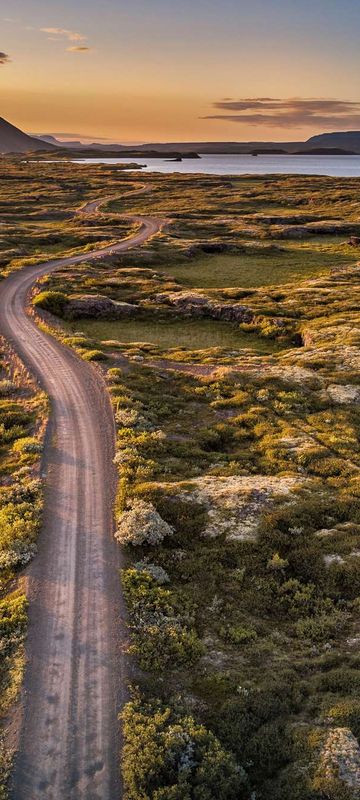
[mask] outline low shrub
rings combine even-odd
[[[102,351],[97,349],[92,349],[94,350],[90,350],[84,351],[82,353],[82,358],[87,361],[104,361],[108,358],[107,354]]]
[[[203,648],[194,629],[190,627],[177,613],[174,607],[171,592],[158,584],[153,576],[144,570],[129,569],[122,572],[123,590],[128,607],[132,632],[132,648],[138,657],[140,665],[145,671],[156,671],[165,667],[178,667],[195,662],[203,654]]]
[[[344,612],[334,610],[331,614],[320,614],[314,617],[310,617],[298,620],[295,626],[296,635],[301,638],[309,639],[313,641],[325,641],[333,638],[340,629],[342,629],[347,620],[347,616]]]
[[[20,454],[38,454],[42,452],[42,446],[40,442],[34,437],[23,437],[16,440],[13,445],[12,448],[13,451]]]
[[[330,670],[319,676],[316,682],[316,686],[320,691],[351,696],[360,694],[360,675],[359,670],[344,666]]]
[[[201,725],[196,723],[193,717],[179,714],[155,700],[146,702],[137,697],[126,705],[122,714],[124,729],[123,772],[126,800],[191,800],[241,800],[248,797],[246,773],[237,765],[231,753],[226,751],[214,734]]]
[[[172,494],[169,490],[158,489],[156,484],[139,484],[135,490],[138,496],[151,500],[155,505],[162,517],[168,524],[182,535],[186,535],[191,539],[201,533],[206,526],[208,515],[207,510],[203,504],[194,499],[189,495],[185,497],[180,493],[174,490]]]
[[[17,590],[4,597],[0,602],[0,651],[3,657],[19,638],[23,635],[27,621],[27,612],[28,602],[25,595],[21,591]]]
[[[259,728],[249,740],[245,743],[244,752],[247,759],[253,765],[249,769],[249,775],[251,771],[251,777],[262,782],[267,778],[273,776],[286,764],[289,759],[291,749],[286,730],[282,722],[272,721]]]
[[[16,387],[14,383],[10,380],[6,379],[2,379],[1,381],[0,379],[0,397],[6,397],[11,395],[12,394],[16,391]]]
[[[4,742],[3,737],[0,737],[0,800],[8,800],[8,788],[11,774],[12,764],[12,756],[11,752],[7,749]]]
[[[35,483],[32,491],[29,486],[29,499],[23,499],[20,490],[18,499],[11,490],[4,497],[5,502],[1,502],[2,498],[0,498],[0,570],[18,567],[27,564],[34,554],[36,536],[38,532],[40,523],[40,507],[41,499],[39,490]]]
[[[257,638],[257,632],[252,628],[238,625],[236,626],[226,626],[221,629],[221,635],[224,640],[229,643],[235,645],[241,645],[249,643],[253,641]]]
[[[324,714],[326,721],[337,727],[348,727],[358,740],[360,737],[360,700],[356,698],[352,699],[344,699],[329,708]]]
[[[37,294],[33,300],[34,306],[39,307],[48,312],[60,317],[64,316],[68,302],[67,296],[63,293],[59,291],[44,291]]]
[[[224,701],[219,710],[216,727],[216,731],[225,746],[231,748],[239,760],[244,757],[244,745],[252,740],[264,726],[277,725],[279,721],[295,707],[297,699],[294,695],[293,674],[289,685],[283,684],[272,688],[254,689],[243,687],[238,687],[238,695]],[[253,756],[248,754],[249,759]]]
[[[107,374],[112,383],[120,383],[123,375],[123,372],[121,368],[117,367],[113,367],[108,370]]]

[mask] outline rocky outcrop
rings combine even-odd
[[[279,224],[291,225],[295,224],[302,225],[312,222],[318,222],[319,220],[317,216],[313,214],[305,214],[301,213],[297,214],[286,214],[282,215],[278,214],[269,215],[269,214],[256,213],[247,216],[240,217],[240,221],[246,221],[257,222],[263,224]]]
[[[340,796],[341,787],[346,788],[350,791],[349,796],[357,800],[360,796],[360,750],[358,741],[353,734],[350,729],[341,727],[330,730],[324,745],[320,758],[320,763],[315,782],[316,788],[323,789],[326,791],[333,789],[339,789],[339,795],[333,793],[325,795],[331,797]]]
[[[284,239],[289,238],[304,238],[310,235],[334,235],[358,233],[360,229],[359,223],[345,223],[341,221],[329,220],[330,221],[312,222],[302,225],[295,225],[273,226],[271,229],[271,235],[276,238]]]
[[[165,294],[159,294],[154,297],[154,303],[170,306],[175,309],[177,313],[191,317],[208,317],[219,320],[242,323],[243,322],[249,323],[254,320],[254,314],[252,310],[245,306],[239,303],[231,304],[219,303],[208,298],[202,295],[190,292],[173,292]]]
[[[97,319],[101,318],[112,319],[121,319],[136,315],[138,312],[138,307],[134,305],[124,302],[120,302],[114,301],[107,297],[102,295],[83,295],[78,297],[74,297],[69,300],[66,310],[66,316],[71,319],[82,318],[92,318]]]
[[[205,241],[192,244],[183,251],[183,255],[190,258],[200,254],[217,254],[236,253],[243,252],[244,248],[240,245],[229,242],[217,241]]]

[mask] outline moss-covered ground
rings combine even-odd
[[[101,241],[109,231],[115,236],[118,213],[154,214],[170,220],[163,232],[142,247],[100,263],[87,262],[52,275],[37,287],[47,294],[36,308],[47,325],[82,357],[98,362],[108,381],[116,421],[119,486],[116,513],[126,564],[121,577],[127,604],[135,693],[123,716],[125,739],[123,766],[127,800],[238,799],[279,800],[347,800],[360,797],[359,723],[360,491],[360,381],[359,196],[359,180],[310,177],[245,177],[125,175],[115,168],[50,164],[22,166],[15,160],[5,168],[8,211],[15,196],[11,225],[18,231],[7,229],[6,245],[21,248],[21,225],[31,236],[47,229],[49,208],[53,207],[61,246],[73,225],[78,248],[92,230]],[[131,304],[131,319],[73,313],[77,300],[88,295]],[[69,212],[86,199],[113,194],[119,197],[98,217],[81,222],[69,219]],[[4,255],[4,271],[19,265],[25,254]],[[22,200],[21,179],[38,200],[32,205]],[[150,191],[131,197],[127,192],[139,179]],[[245,318],[228,320],[242,305]]]

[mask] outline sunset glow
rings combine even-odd
[[[299,4],[293,0],[255,0],[250,4],[241,0],[224,0],[221,4],[212,0],[174,2],[135,0],[130,5],[108,0],[103,4],[94,1],[47,3],[42,0],[13,0],[10,15],[2,18],[0,72],[1,114],[28,132],[64,134],[74,137],[106,138],[113,141],[134,142],[168,140],[194,140],[301,139],[323,130],[360,128],[357,105],[349,106],[345,115],[336,105],[325,114],[311,116],[298,113],[285,117],[284,107],[291,99],[299,112],[299,101],[313,99],[356,103],[359,99],[358,79],[360,63],[358,44],[360,7],[356,0],[344,0],[342,14],[334,0],[305,1]],[[238,109],[244,98],[254,103],[260,98],[273,100],[273,115],[259,113],[254,117]]]

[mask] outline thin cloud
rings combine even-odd
[[[53,36],[62,38],[66,38],[70,41],[76,41],[80,42],[82,41],[86,41],[87,37],[81,33],[64,28],[56,27],[40,27],[41,32],[47,33]]]
[[[82,133],[63,132],[59,132],[55,131],[47,134],[41,133],[36,133],[32,135],[37,135],[41,137],[47,135],[51,135],[55,137],[59,137],[67,139],[87,139],[93,141],[97,140],[106,141],[113,141],[106,137],[100,137],[96,134],[90,135],[92,134],[86,135]]]
[[[0,52],[0,65],[5,65],[9,63],[10,63],[11,59],[10,59],[9,55],[4,52]]]
[[[74,52],[81,53],[88,52],[92,49],[88,46],[82,45],[78,46],[72,46],[67,48],[67,52]]]
[[[311,98],[290,98],[286,99],[257,97],[258,98],[224,99],[213,104],[214,109],[223,113],[207,115],[202,119],[212,119],[249,125],[259,126],[291,128],[308,126],[313,127],[319,126],[331,128],[335,125],[342,128],[360,126],[360,101],[349,101],[337,99]]]

